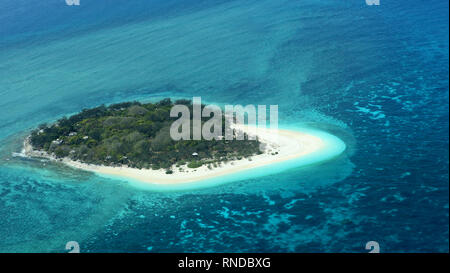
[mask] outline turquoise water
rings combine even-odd
[[[379,7],[368,7],[362,0],[338,1],[193,1],[81,0],[80,7],[66,6],[63,1],[51,0],[46,1],[2,0],[0,6],[0,130],[0,251],[63,252],[66,241],[79,241],[82,252],[182,252],[186,251],[279,252],[363,252],[366,241],[379,241],[382,252],[448,252],[448,1],[384,1]],[[279,104],[279,127],[290,128],[311,127],[326,131],[342,139],[347,147],[345,153],[330,161],[309,166],[289,168],[275,174],[254,178],[243,176],[232,183],[221,183],[215,187],[166,192],[143,189],[123,180],[102,177],[48,162],[12,157],[12,153],[20,151],[21,142],[28,131],[43,122],[49,122],[89,107],[122,101],[201,96],[203,101],[232,104]]]

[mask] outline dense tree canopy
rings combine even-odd
[[[234,140],[186,140],[174,141],[170,136],[170,127],[175,118],[170,118],[170,110],[174,104],[169,98],[156,103],[125,102],[108,106],[103,105],[92,109],[85,109],[73,116],[62,118],[52,125],[43,124],[31,133],[30,140],[35,149],[42,150],[54,155],[59,158],[66,157],[86,163],[115,166],[123,164],[137,168],[168,169],[175,165],[177,166],[188,164],[188,167],[195,168],[206,164],[214,166],[224,161],[238,159],[260,153],[258,140],[250,140],[246,139],[242,141]],[[190,100],[179,100],[174,103],[190,106],[192,120],[192,105]]]

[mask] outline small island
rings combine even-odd
[[[241,140],[227,140],[223,139],[203,140],[182,140],[174,141],[170,135],[170,126],[177,119],[170,117],[171,108],[175,105],[185,105],[192,109],[192,100],[178,100],[174,102],[167,98],[155,103],[126,102],[107,106],[103,105],[92,109],[85,109],[79,113],[71,116],[62,118],[50,125],[43,124],[31,133],[27,141],[35,152],[58,159],[64,158],[87,164],[116,167],[123,166],[139,169],[165,170],[167,174],[171,174],[176,167],[180,168],[185,165],[189,168],[198,168],[204,165],[211,169],[229,161],[238,160],[262,153],[258,139],[250,140],[247,135]],[[202,118],[203,123],[207,118]]]
[[[86,109],[75,115],[63,118],[52,124],[42,124],[25,139],[22,155],[33,158],[45,158],[49,160],[61,162],[71,167],[104,175],[127,179],[153,185],[172,186],[227,176],[232,180],[236,178],[233,174],[243,173],[248,170],[256,170],[252,176],[279,172],[289,168],[317,163],[332,159],[345,151],[346,145],[342,140],[324,131],[303,127],[291,130],[269,128],[240,123],[233,119],[231,123],[222,122],[222,133],[229,125],[234,135],[230,138],[218,136],[211,140],[172,140],[170,133],[170,127],[178,117],[170,117],[170,112],[173,105],[185,105],[189,110],[193,108],[192,100],[178,100],[173,103],[169,98],[155,103],[126,102],[107,106],[103,105],[92,109]],[[200,123],[204,124],[207,118],[202,117]],[[229,115],[221,118],[231,121]],[[289,161],[289,164],[272,165]]]

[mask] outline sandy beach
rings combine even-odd
[[[264,166],[280,162],[299,158],[319,152],[325,148],[326,144],[323,139],[315,135],[304,132],[278,129],[260,128],[256,129],[245,125],[235,125],[236,129],[241,130],[251,135],[257,135],[262,145],[263,154],[255,155],[251,157],[219,164],[219,166],[211,169],[204,165],[196,169],[189,168],[185,165],[180,167],[172,167],[173,174],[166,174],[166,170],[138,169],[125,166],[116,167],[87,164],[69,159],[70,158],[57,159],[43,152],[34,150],[29,143],[25,141],[24,153],[28,156],[35,157],[43,157],[60,161],[69,166],[76,168],[94,172],[100,174],[124,177],[148,183],[165,185],[186,183],[204,180]]]

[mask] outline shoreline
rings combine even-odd
[[[263,153],[239,160],[229,161],[211,169],[204,165],[196,169],[189,168],[185,165],[178,167],[172,167],[173,174],[166,174],[166,170],[162,169],[156,170],[131,168],[127,166],[107,166],[88,164],[66,158],[58,159],[51,155],[42,151],[34,150],[27,138],[24,142],[24,148],[23,152],[26,156],[33,157],[40,157],[60,162],[71,167],[99,174],[136,180],[147,184],[158,185],[179,185],[184,184],[217,178],[278,163],[295,159],[300,159],[318,154],[324,151],[329,145],[325,139],[319,136],[309,132],[293,131],[280,129],[260,128],[256,129],[246,125],[235,125],[237,129],[245,132],[251,135],[256,135],[264,147]],[[328,159],[326,158],[314,160],[318,162]],[[339,154],[345,150],[345,143],[344,148]]]

